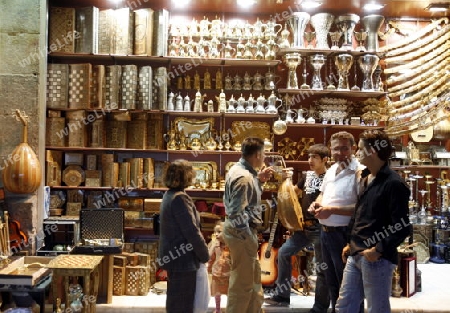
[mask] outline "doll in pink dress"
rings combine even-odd
[[[218,222],[214,229],[214,236],[209,245],[210,260],[208,266],[208,271],[212,274],[211,287],[211,295],[215,297],[216,309],[215,313],[221,313],[220,309],[221,295],[228,295],[229,278],[230,274],[231,262],[230,253],[228,248],[225,244],[222,237],[223,226],[223,222]]]

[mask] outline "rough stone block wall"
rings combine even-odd
[[[45,121],[40,120],[40,113],[44,108],[39,107],[39,94],[45,91],[45,86],[40,85],[40,75],[46,75],[39,72],[40,65],[46,61],[45,44],[41,39],[41,18],[42,6],[45,6],[45,1],[37,0],[0,0],[0,123],[1,127],[0,138],[0,172],[8,163],[8,156],[22,140],[23,126],[22,122],[18,121],[13,117],[12,112],[17,109],[25,112],[29,116],[28,129],[28,143],[38,155],[39,148],[44,144],[44,139],[39,138],[39,127],[45,127]],[[29,238],[33,238],[41,226],[37,218],[37,211],[42,210],[42,206],[38,202],[38,193],[22,195],[6,192],[6,205],[11,217],[19,221],[23,230]],[[34,245],[27,248],[33,253],[35,249]],[[3,186],[3,179],[0,177],[0,186]]]

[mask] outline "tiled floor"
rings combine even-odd
[[[420,313],[424,312],[431,313],[435,313],[450,312],[450,264],[419,264],[418,267],[422,272],[422,291],[409,298],[404,297],[400,298],[391,298],[392,312],[399,313]],[[133,313],[164,313],[165,296],[149,293],[148,296],[113,296],[113,304],[97,304],[97,313],[124,312],[128,312],[131,308]],[[304,296],[292,294],[290,307],[263,307],[263,312],[308,312],[314,301],[313,296]],[[211,299],[208,313],[214,312],[214,298]],[[226,307],[226,298],[222,298],[222,307]]]

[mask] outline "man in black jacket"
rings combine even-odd
[[[386,313],[391,312],[389,299],[391,292],[392,275],[398,261],[397,248],[410,233],[410,225],[408,217],[408,203],[410,191],[402,178],[388,166],[388,160],[392,152],[392,145],[387,135],[382,130],[369,130],[363,132],[360,136],[357,155],[361,163],[367,167],[363,174],[366,187],[360,196],[356,205],[355,211],[349,225],[350,232],[349,243],[343,250],[342,255],[343,259],[346,263],[343,279],[336,307],[336,312],[347,313],[358,313],[360,308],[359,303],[366,297],[368,313]]]

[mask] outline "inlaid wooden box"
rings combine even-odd
[[[125,267],[118,266],[114,266],[113,269],[113,295],[115,295],[120,296],[125,294],[126,276],[126,271]]]

